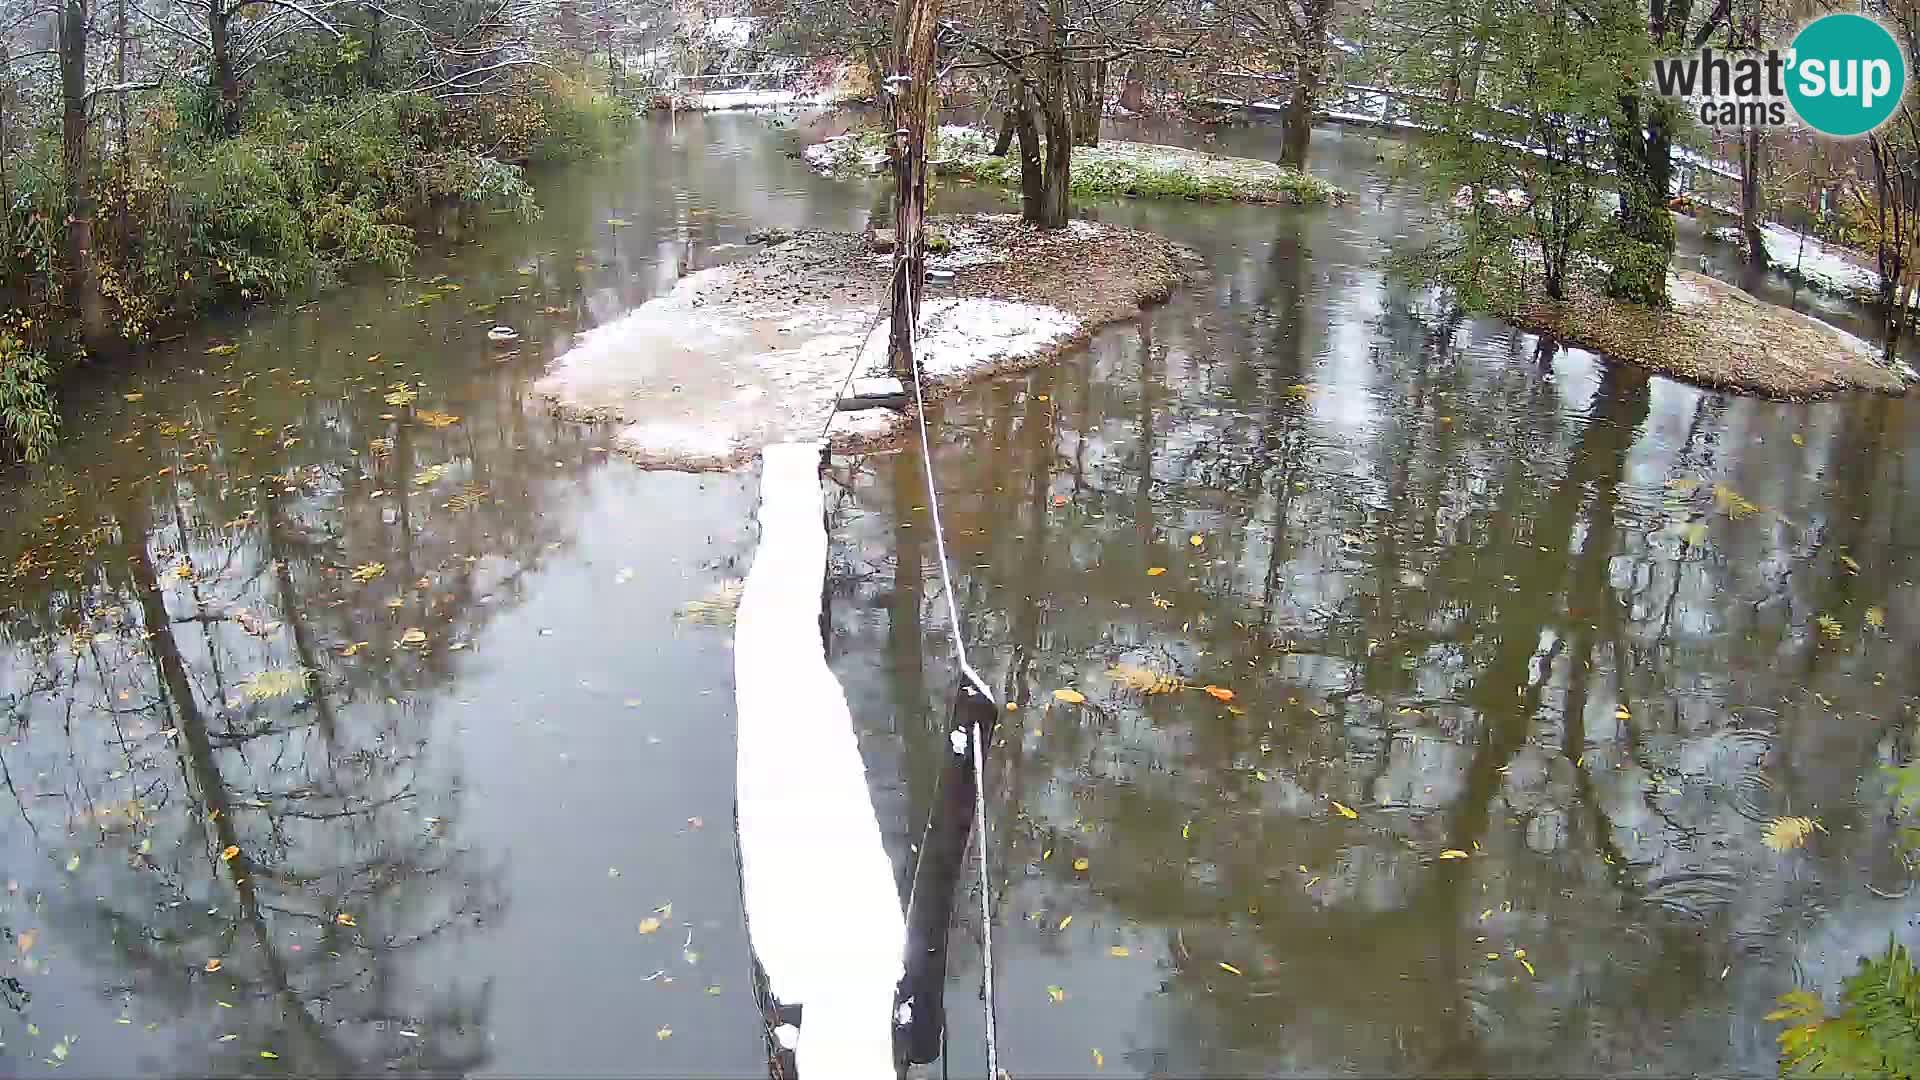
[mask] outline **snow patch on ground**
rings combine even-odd
[[[796,304],[787,299],[715,303],[702,298],[727,283],[734,268],[722,266],[683,278],[673,291],[580,338],[535,386],[535,391],[558,401],[572,414],[623,421],[614,444],[646,465],[693,469],[727,468],[767,444],[819,436],[826,430],[849,442],[889,434],[898,427],[898,415],[879,409],[835,416],[839,391],[849,374],[883,374],[887,334],[876,307],[828,303]],[[1042,356],[1080,333],[1081,319],[1057,308],[984,298],[930,298],[923,303],[920,342],[922,368],[932,383],[962,382]]]
[[[1706,290],[1687,277],[1669,272],[1667,285],[1669,299],[1676,309],[1686,309],[1704,306],[1711,302],[1711,298]]]
[[[1823,291],[1859,299],[1870,299],[1877,295],[1879,277],[1877,269],[1852,260],[1843,249],[1830,246],[1811,236],[1803,236],[1778,225],[1767,225],[1761,230],[1770,265]]]

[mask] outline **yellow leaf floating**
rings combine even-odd
[[[1236,695],[1232,690],[1214,685],[1208,685],[1202,688],[1207,694],[1221,701],[1233,701]]]
[[[346,927],[354,927],[358,925],[353,915],[346,912],[339,912],[336,917],[335,922],[339,925]]]
[[[1244,976],[1243,971],[1231,964],[1223,961],[1217,963],[1220,969],[1236,976]]]
[[[1053,697],[1060,702],[1071,704],[1080,704],[1085,702],[1085,697],[1079,692],[1069,688],[1061,688],[1053,691]]]
[[[1167,693],[1184,688],[1184,681],[1175,676],[1165,675],[1145,667],[1121,664],[1109,668],[1107,674],[1109,678],[1130,690],[1150,695]]]
[[[263,1050],[258,1053],[260,1058],[268,1060],[278,1060],[278,1054],[269,1050]]]
[[[131,392],[123,395],[124,399],[130,402],[138,402],[144,399],[144,394],[140,392]]]
[[[1164,567],[1150,567],[1147,571],[1147,576],[1154,577],[1164,575],[1168,570]]]
[[[1814,620],[1820,632],[1829,639],[1837,639],[1842,636],[1843,630],[1842,625],[1835,619],[1828,615],[1822,614],[1817,616]]]
[[[1092,1048],[1091,1055],[1096,1069],[1104,1069],[1104,1058],[1101,1052],[1098,1048]]]
[[[1883,628],[1885,624],[1885,612],[1883,608],[1875,606],[1868,608],[1865,614],[1865,619],[1868,626],[1876,629]]]
[[[205,351],[209,355],[223,356],[229,355],[237,351],[239,346],[233,343],[212,346]]]
[[[1199,534],[1192,534],[1189,539],[1190,545],[1197,548],[1202,546],[1204,542],[1203,537]]]
[[[1073,868],[1077,871],[1085,871],[1089,869],[1090,865],[1090,860],[1085,857],[1074,859]]]
[[[1350,819],[1356,819],[1358,815],[1356,811],[1337,801],[1332,801],[1331,804],[1334,810],[1344,817]]]
[[[1045,989],[1052,1003],[1059,1003],[1063,1002],[1066,995],[1063,988],[1055,985],[1050,985]]]
[[[640,921],[638,925],[638,932],[642,935],[649,935],[658,931],[661,926],[661,919],[650,916]]]
[[[427,639],[426,634],[420,629],[416,627],[405,630],[398,641],[404,645],[416,645],[424,643]]]
[[[435,410],[421,410],[415,413],[415,418],[424,425],[437,429],[449,427],[457,424],[462,420],[459,416]]]
[[[1073,920],[1074,916],[1070,914],[1061,919],[1057,928],[1059,930],[1064,930],[1070,925]]]
[[[656,1031],[656,1039],[660,1041],[664,1041],[672,1037],[673,1032],[670,1026],[663,1026]]]
[[[1632,719],[1632,714],[1626,705],[1620,705],[1616,707],[1615,716],[1617,720],[1626,721]]]
[[[205,963],[204,970],[208,973],[215,973],[220,971],[223,966],[223,959],[216,957],[208,959]]]
[[[388,406],[399,407],[411,404],[417,397],[416,390],[404,384],[397,384],[383,399]]]
[[[439,481],[446,471],[446,465],[433,465],[420,470],[413,479],[417,486],[426,487],[431,486]]]
[[[352,579],[361,583],[366,583],[384,574],[386,568],[384,564],[379,562],[367,562],[355,567],[351,572]]]
[[[229,846],[221,852],[220,857],[222,861],[230,862],[239,855],[240,849],[236,846]]]
[[[1778,817],[1767,826],[1763,838],[1766,845],[1778,853],[1802,847],[1814,831],[1821,828],[1815,820],[1802,816]]]
[[[1441,852],[1438,857],[1443,860],[1465,859],[1469,857],[1468,853],[1459,849],[1448,849]]]
[[[1130,950],[1127,946],[1117,945],[1110,948],[1109,952],[1112,957],[1119,958],[1125,958],[1130,956]]]
[[[261,702],[289,695],[301,689],[306,685],[307,677],[305,669],[290,668],[262,672],[255,675],[244,683],[241,688],[244,695],[249,701]]]

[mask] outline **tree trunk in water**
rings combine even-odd
[[[1629,93],[1620,99],[1625,122],[1616,126],[1614,153],[1620,203],[1617,221],[1623,241],[1614,253],[1606,291],[1615,299],[1656,307],[1667,307],[1666,276],[1675,243],[1675,227],[1667,204],[1672,172],[1669,120],[1666,104],[1654,102],[1643,120],[1639,96]]]
[[[1763,133],[1759,127],[1751,127],[1746,131],[1743,143],[1741,189],[1742,231],[1747,248],[1748,264],[1757,270],[1765,270],[1768,264],[1763,232],[1762,186],[1764,174],[1764,148]]]
[[[62,109],[62,156],[65,223],[63,253],[67,306],[79,317],[82,340],[89,347],[103,342],[105,335],[105,316],[92,259],[92,233],[94,205],[90,175],[86,73],[88,34],[87,8],[83,0],[63,0],[58,32]]]
[[[926,152],[935,97],[933,93],[936,8],[939,0],[911,0],[901,5],[895,53],[906,82],[893,100],[895,140],[892,148],[895,185],[895,228],[890,308],[889,369],[897,378],[912,379],[914,362],[913,338],[925,279]]]

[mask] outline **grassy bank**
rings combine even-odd
[[[416,250],[415,225],[430,209],[504,210],[526,218],[538,213],[523,166],[599,153],[615,139],[627,110],[582,79],[545,69],[516,78],[492,97],[451,102],[366,89],[334,95],[256,93],[238,135],[215,137],[203,122],[205,89],[186,85],[141,102],[122,145],[96,152],[92,270],[100,302],[89,332],[56,283],[64,204],[56,133],[42,133],[12,156],[0,186],[0,456],[39,457],[51,443],[57,425],[53,389],[64,369],[162,339],[211,310],[278,298],[333,283],[355,268],[403,269]]]
[[[1301,171],[1258,160],[1208,154],[1179,147],[1108,140],[1095,147],[1075,147],[1068,179],[1073,198],[1122,197],[1167,198],[1276,204],[1338,203],[1348,195],[1342,189]],[[978,129],[950,126],[940,128],[933,153],[939,174],[973,182],[1017,189],[1020,183],[1020,163],[1017,155],[992,156],[992,135]],[[805,156],[819,170],[837,176],[863,175],[885,165],[885,133],[865,130],[809,147]]]

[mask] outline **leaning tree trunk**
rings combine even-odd
[[[889,368],[896,377],[905,379],[913,377],[913,339],[925,278],[926,246],[924,227],[927,179],[927,153],[933,104],[935,29],[938,0],[910,0],[901,7],[895,53],[905,82],[893,99],[895,137],[892,149],[895,190],[895,227],[889,351]]]
[[[60,14],[58,42],[62,108],[62,159],[65,219],[63,255],[67,307],[79,317],[83,343],[91,347],[105,341],[104,310],[92,260],[94,203],[91,183],[86,78],[88,19],[85,0],[64,0]]]
[[[1043,150],[1031,95],[1022,82],[1016,82],[1011,113],[1016,131],[1020,158],[1022,220],[1037,225],[1043,217],[1044,168]]]
[[[1670,119],[1666,105],[1652,102],[1643,122],[1640,98],[1635,94],[1624,94],[1620,100],[1625,122],[1616,125],[1614,153],[1620,204],[1617,221],[1623,242],[1615,247],[1606,290],[1615,299],[1655,307],[1667,307],[1666,276],[1675,244],[1675,229],[1668,201],[1672,169]]]

